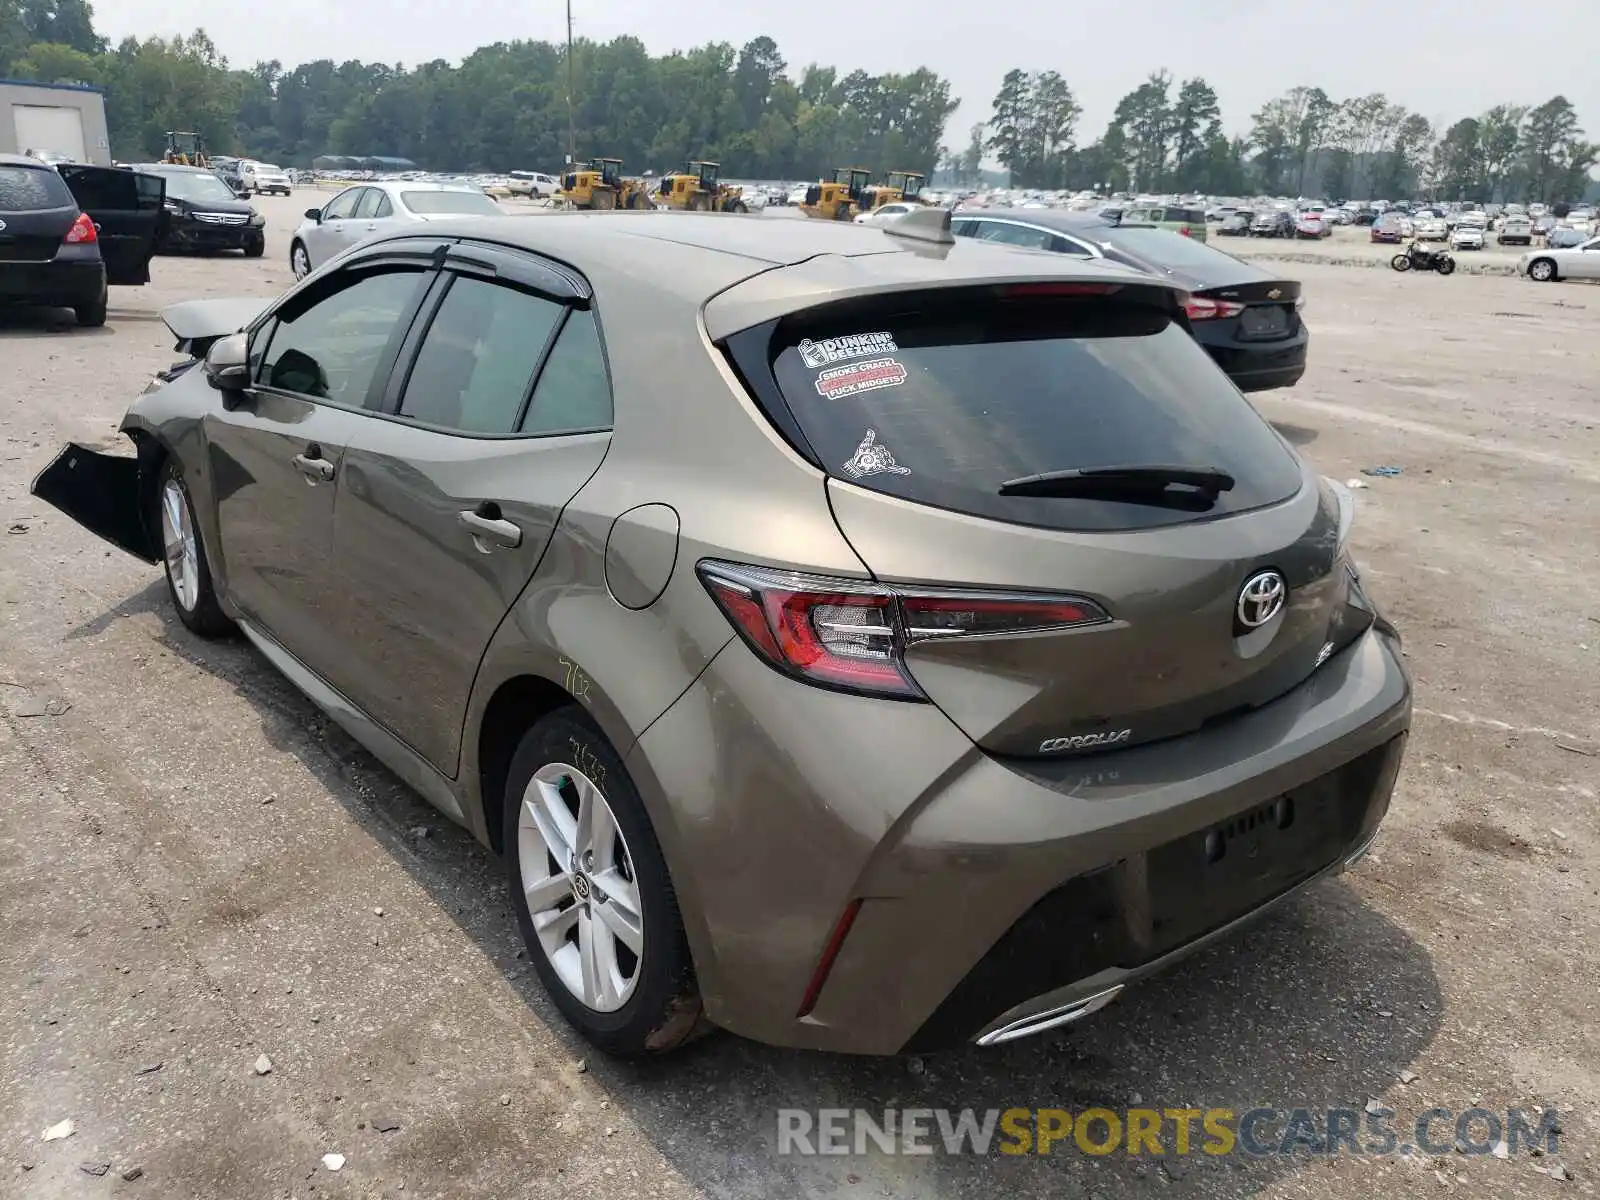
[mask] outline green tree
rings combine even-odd
[[[1215,153],[1219,140],[1223,145],[1220,105],[1215,90],[1202,78],[1196,77],[1183,81],[1173,106],[1172,121],[1174,140],[1173,186],[1183,191],[1197,191],[1208,188],[1215,163]]]

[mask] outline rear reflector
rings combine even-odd
[[[857,898],[847,904],[829,937],[806,989],[796,1016],[801,1019],[813,1011],[838,955],[860,911],[862,900]]]
[[[80,213],[63,239],[66,244],[88,244],[97,242],[97,229],[92,219],[85,213]]]
[[[867,581],[812,576],[761,567],[707,560],[698,565],[699,578],[746,643],[774,668],[799,680],[839,690],[917,701],[925,699],[903,662],[904,648],[925,640],[1016,634],[1102,623],[1110,618],[1097,604],[1084,598],[888,587]]]
[[[1230,301],[1221,301],[1191,296],[1185,302],[1185,311],[1191,321],[1211,320],[1238,316],[1246,306],[1242,303]]]

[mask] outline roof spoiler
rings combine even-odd
[[[913,211],[884,224],[882,230],[890,236],[937,244],[954,244],[955,239],[951,231],[951,210],[941,208],[925,208]]]

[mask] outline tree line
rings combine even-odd
[[[1295,87],[1254,113],[1248,136],[1226,136],[1216,91],[1201,77],[1176,82],[1166,70],[1155,72],[1120,100],[1103,135],[1084,147],[1076,139],[1081,110],[1067,81],[1059,73],[1013,70],[1005,76],[988,122],[973,126],[964,152],[946,153],[941,166],[959,180],[977,180],[983,159],[991,155],[1009,169],[1015,187],[1241,195],[1323,195],[1328,197],[1552,202],[1582,198],[1600,147],[1586,140],[1572,104],[1560,94],[1537,106],[1501,104],[1479,117],[1465,117],[1440,133],[1428,119],[1376,93],[1337,101],[1317,87]]]
[[[516,41],[483,47],[455,66],[440,59],[414,66],[320,60],[287,69],[277,60],[233,69],[204,32],[169,38],[127,39],[113,47],[96,32],[88,0],[0,0],[0,76],[43,82],[84,82],[104,88],[112,155],[124,161],[158,156],[169,130],[199,131],[210,150],[305,166],[322,154],[399,156],[440,171],[553,170],[565,160],[569,126],[566,47],[540,41]],[[956,104],[947,81],[928,69],[877,75],[811,63],[792,77],[775,41],[759,36],[740,48],[722,42],[653,57],[637,38],[623,37],[607,42],[577,41],[573,48],[575,150],[579,157],[617,156],[633,171],[670,168],[691,157],[718,160],[730,176],[784,179],[815,178],[839,165],[931,171],[939,159],[942,131]]]

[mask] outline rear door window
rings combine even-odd
[[[564,312],[561,304],[510,287],[462,275],[455,280],[424,336],[400,405],[399,416],[440,428],[470,434],[501,435],[514,433],[547,340]]]
[[[38,211],[74,207],[74,201],[67,187],[55,170],[41,167],[0,165],[0,211],[9,212]]]
[[[814,314],[783,323],[775,330],[773,371],[797,425],[828,472],[839,480],[920,503],[1023,525],[1080,530],[1148,529],[1238,512],[1286,500],[1300,487],[1300,464],[1177,320],[1162,308],[1095,299],[970,302],[828,322]],[[1193,493],[1144,499],[1002,497],[1001,484],[1032,475],[1063,470],[1158,465],[1217,468],[1234,476],[1234,487],[1199,506]]]

